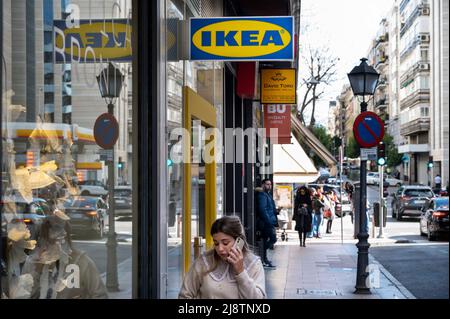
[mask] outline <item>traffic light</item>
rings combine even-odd
[[[377,149],[377,162],[378,166],[384,166],[386,163],[385,146],[384,142],[380,142]]]
[[[428,169],[432,169],[433,167],[433,157],[431,156],[430,155],[429,160],[427,165]]]

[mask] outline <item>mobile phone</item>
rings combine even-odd
[[[245,243],[243,239],[241,237],[237,237],[235,242],[234,247],[240,250],[241,252],[243,248]]]

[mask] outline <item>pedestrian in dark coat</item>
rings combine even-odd
[[[261,184],[262,190],[256,192],[256,224],[258,229],[260,230],[262,239],[264,243],[264,247],[262,259],[264,266],[274,267],[271,261],[267,257],[267,249],[272,248],[276,241],[276,228],[275,228],[278,224],[276,214],[276,208],[275,203],[270,192],[272,188],[272,182],[268,179],[264,179]]]
[[[312,216],[312,203],[310,193],[307,187],[303,186],[298,188],[295,196],[294,207],[294,218],[293,218],[296,222],[295,230],[299,232],[300,246],[306,247],[305,243],[308,232],[311,232]]]

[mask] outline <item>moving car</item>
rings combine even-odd
[[[424,207],[423,211],[420,218],[420,235],[427,235],[430,241],[434,240],[440,235],[449,233],[449,197],[440,197],[438,198],[434,198],[430,201],[428,205]]]
[[[73,234],[85,234],[87,233],[93,235],[98,238],[103,238],[108,221],[107,214],[107,205],[101,197],[79,196],[75,196],[67,199],[64,204],[65,214],[69,216]]]
[[[412,185],[406,186],[401,186],[396,192],[392,194],[393,198],[391,203],[392,209],[392,217],[400,221],[403,216],[420,217],[422,210],[429,202],[429,201],[435,197],[431,187],[426,186]]]

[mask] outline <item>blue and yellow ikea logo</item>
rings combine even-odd
[[[284,17],[244,17],[222,18],[190,18],[190,60],[222,60],[245,61],[251,60],[256,61],[271,61],[294,60],[294,39],[293,32],[294,18],[289,16]]]

